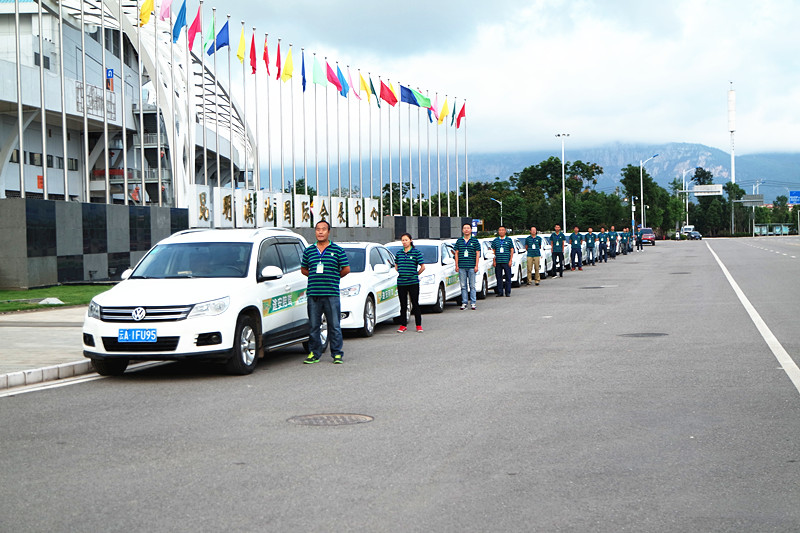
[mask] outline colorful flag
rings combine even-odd
[[[264,47],[263,54],[263,59],[265,63],[266,67],[267,74],[268,76],[270,75],[269,70],[269,58],[267,40],[267,36],[265,35]]]
[[[390,81],[389,85],[390,89],[392,92],[394,96],[396,101],[399,101],[399,96],[398,94],[391,83]]]
[[[359,90],[356,89],[356,84],[353,82],[351,74],[348,67],[347,73],[350,86],[353,90],[354,95],[358,100],[362,100],[359,94]]]
[[[252,71],[252,74],[256,74],[257,58],[255,47],[255,34],[254,32],[251,39],[250,56],[250,63]]]
[[[327,85],[327,81],[325,73],[322,68],[315,55],[314,58],[313,65],[312,82],[315,84],[322,85],[323,87]]]
[[[453,126],[455,119],[456,113],[456,109],[457,108],[453,107],[450,126]]]
[[[240,35],[240,39],[236,56],[243,65],[246,49],[246,43],[245,38],[244,27],[242,27]]]
[[[431,108],[431,100],[419,92],[411,88],[411,92],[412,92],[419,106],[425,108]]]
[[[205,37],[203,47],[204,50],[209,49],[209,45],[211,44],[213,45],[216,34],[215,23],[215,14],[212,10],[212,19]]]
[[[441,125],[446,117],[448,113],[448,108],[447,99],[446,97],[442,107],[439,115],[438,124]]]
[[[209,49],[207,53],[209,55],[211,55],[222,48],[229,45],[229,37],[228,22],[226,22],[217,35],[215,41]]]
[[[160,11],[160,20],[164,21],[165,20],[169,19],[171,12],[171,6],[172,0],[162,0]]]
[[[376,98],[376,103],[378,107],[379,109],[380,107],[380,99],[377,94],[371,79],[371,76],[370,78],[370,86],[371,92]]]
[[[198,6],[198,11],[196,16],[188,31],[189,47],[191,51],[193,47],[194,40],[197,34],[202,32],[201,23],[201,10]]]
[[[337,78],[341,86],[339,91],[341,96],[347,98],[350,88],[339,66],[337,64]]]
[[[292,48],[290,47],[289,51],[286,56],[283,67],[282,73],[280,78],[284,83],[292,78],[293,73],[293,69]]]
[[[304,51],[305,50],[301,51],[301,66],[302,82],[303,92],[305,92],[306,88],[306,75],[304,57]]]
[[[280,43],[280,39],[278,40],[277,53],[276,66],[277,70],[276,79],[277,80],[281,78],[281,58]]]
[[[184,1],[180,9],[174,24],[172,32],[173,36],[173,43],[177,42],[181,32],[183,28],[187,26],[186,17],[186,0]]]
[[[146,25],[149,21],[151,15],[154,9],[154,0],[145,0],[141,8],[140,13],[140,27]]]
[[[340,81],[330,66],[326,61],[327,71],[327,79],[330,83],[336,87],[338,91],[342,92],[342,87]]]
[[[456,126],[457,130],[460,126],[461,118],[465,118],[465,104],[463,104],[461,109],[458,114],[457,119]]]
[[[380,97],[392,106],[396,105],[398,100],[391,89],[385,83],[381,81],[380,84]]]
[[[439,116],[436,108],[438,107],[438,96],[437,96],[432,106],[428,108],[428,114],[429,122],[433,124],[434,118],[438,121]]]
[[[412,91],[408,88],[404,86],[400,85],[401,97],[401,102],[420,107]]]
[[[368,99],[368,103],[371,103],[371,94],[369,88],[366,83],[366,82],[361,74],[359,74],[360,78],[360,86],[359,92],[361,91],[360,90],[364,90],[366,94]]]

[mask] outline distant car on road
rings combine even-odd
[[[642,244],[650,244],[655,246],[656,236],[651,228],[642,228]]]
[[[702,240],[702,235],[697,231],[691,231],[691,232],[687,234],[689,239],[692,240]]]

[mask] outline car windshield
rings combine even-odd
[[[366,255],[366,250],[362,248],[351,248],[343,247],[347,257],[350,267],[350,272],[359,273],[365,271]]]
[[[158,245],[149,252],[132,274],[130,278],[151,279],[188,278],[239,278],[246,277],[252,247],[252,243],[215,243],[183,243]]]
[[[423,257],[423,263],[428,264],[433,264],[438,263],[438,246],[432,245],[419,245],[414,247],[421,252]],[[403,247],[401,246],[395,245],[386,247],[396,256],[398,252],[402,251]]]

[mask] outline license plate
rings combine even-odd
[[[145,342],[153,343],[157,342],[157,336],[156,329],[118,329],[118,342],[122,343]]]

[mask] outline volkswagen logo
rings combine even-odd
[[[138,322],[143,320],[145,318],[146,314],[146,310],[142,307],[137,307],[131,313],[133,320]]]

